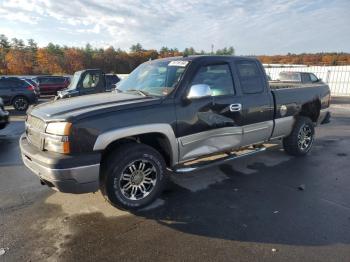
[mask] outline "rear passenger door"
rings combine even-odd
[[[191,86],[199,84],[205,84],[209,86],[212,92],[212,96],[195,99],[187,99],[184,97],[181,102],[176,105],[177,121],[177,134],[179,145],[179,157],[180,161],[188,160],[201,156],[209,154],[233,149],[240,146],[242,137],[242,116],[239,107],[239,99],[236,95],[230,64],[228,62],[219,60],[208,64],[203,64],[199,65],[192,79],[186,88],[188,93]]]
[[[266,141],[271,135],[273,128],[273,121],[274,107],[272,94],[269,89],[264,70],[257,61],[250,59],[241,59],[234,62],[234,67],[237,79],[237,83],[240,87],[241,93],[240,101],[242,105],[242,119],[243,133],[242,146],[253,144]]]

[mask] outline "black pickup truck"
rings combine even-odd
[[[109,92],[115,89],[115,84],[119,82],[120,78],[116,75],[112,74],[106,74],[100,69],[87,69],[75,72],[71,81],[67,88],[57,92],[57,97],[56,95],[55,100],[85,95],[94,94],[98,93]]]
[[[66,193],[94,192],[100,189],[108,201],[116,207],[127,209],[137,209],[149,204],[157,198],[164,186],[168,172],[184,173],[188,172],[264,150],[263,143],[282,138],[285,151],[291,155],[302,156],[308,153],[312,147],[315,133],[315,125],[329,121],[330,89],[324,83],[290,88],[270,88],[264,69],[258,60],[252,58],[225,56],[193,56],[161,59],[147,62],[141,65],[131,73],[127,79],[122,81],[115,92],[60,100],[39,105],[28,112],[25,134],[20,137],[20,145],[22,158],[26,166],[41,178],[42,183]],[[217,159],[218,153],[225,156]]]

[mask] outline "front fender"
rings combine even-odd
[[[129,127],[121,128],[114,130],[108,131],[103,133],[98,136],[93,149],[95,151],[100,151],[106,149],[108,145],[120,139],[125,138],[132,136],[145,134],[150,133],[160,133],[164,135],[168,140],[169,144],[171,148],[171,159],[172,165],[176,165],[178,162],[178,144],[174,132],[172,128],[169,124],[164,124],[160,123],[158,124],[153,124],[141,125]]]

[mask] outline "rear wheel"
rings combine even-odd
[[[18,96],[13,99],[12,104],[15,109],[15,110],[20,111],[25,111],[27,110],[29,106],[29,102],[27,98],[23,96]]]
[[[298,117],[295,124],[291,134],[283,139],[283,146],[286,152],[291,155],[298,156],[303,156],[307,154],[311,150],[313,143],[315,134],[314,125],[310,118],[306,117]]]
[[[139,209],[152,203],[160,194],[162,192],[165,185],[165,172],[166,168],[164,159],[155,149],[143,144],[129,143],[119,147],[118,149],[112,152],[105,162],[105,169],[104,178],[101,182],[101,190],[105,198],[113,205],[119,208],[131,210]]]

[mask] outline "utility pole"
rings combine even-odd
[[[213,56],[214,52],[214,44],[211,44],[211,53]]]

